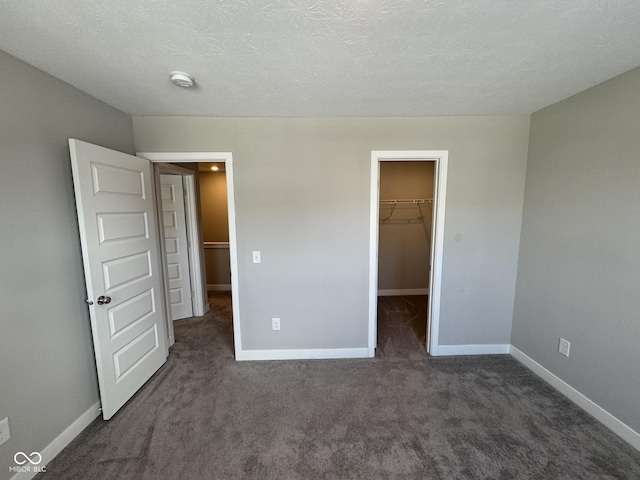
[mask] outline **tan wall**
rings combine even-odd
[[[393,215],[388,221],[381,221],[379,228],[379,290],[388,290],[425,289],[429,287],[429,272],[431,235],[432,203],[420,204],[421,210],[415,205],[399,204],[393,209]],[[434,162],[393,162],[380,162],[380,199],[433,199]],[[392,210],[390,206],[380,205],[380,220],[389,216]],[[425,218],[418,220],[421,215]]]
[[[200,172],[200,194],[202,217],[203,238],[205,242],[229,242],[227,195],[225,172]]]
[[[227,194],[226,181],[226,175],[224,171],[212,172],[200,172],[199,182],[200,188],[200,201],[202,216],[202,234],[205,242],[229,242]],[[230,285],[231,281],[229,248],[221,246],[212,247],[205,245],[204,252],[207,285],[211,286]]]

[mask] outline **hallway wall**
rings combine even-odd
[[[225,290],[230,289],[231,282],[228,217],[226,178],[225,172],[201,171],[199,179],[200,185],[200,201],[202,216],[202,230],[204,242],[204,253],[208,290]],[[211,242],[217,242],[213,246]]]

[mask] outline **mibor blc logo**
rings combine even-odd
[[[38,452],[33,452],[29,455],[23,452],[19,451],[14,456],[14,461],[16,464],[16,466],[9,467],[9,472],[35,472],[37,473],[46,471],[46,466],[39,466],[42,461],[42,455]]]

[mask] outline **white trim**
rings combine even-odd
[[[292,349],[270,350],[246,350],[236,353],[236,360],[246,361],[265,360],[291,360],[314,359],[334,359],[357,358],[367,358],[369,352],[368,348],[339,348],[337,349]]]
[[[241,335],[240,312],[240,307],[238,267],[237,237],[236,230],[235,196],[234,189],[232,156],[230,152],[225,160],[225,167],[227,190],[229,238],[230,255],[232,303],[233,326],[234,340],[234,347],[236,359],[238,359],[238,355],[242,350]]]
[[[637,450],[640,451],[640,434],[587,397],[540,364],[512,345],[511,344],[509,353],[517,360],[530,370],[591,415],[611,430]]]
[[[199,223],[198,219],[195,183],[195,171],[168,163],[160,163],[152,162],[153,167],[156,202],[156,206],[158,213],[158,231],[161,256],[161,266],[163,281],[168,339],[168,346],[171,347],[175,342],[171,305],[169,297],[169,284],[168,271],[166,263],[166,244],[164,236],[164,228],[162,211],[161,184],[161,174],[181,175],[184,191],[184,202],[186,226],[186,233],[189,252],[188,256],[192,311],[192,316],[203,316],[206,312],[207,296],[202,287],[204,275],[201,266],[201,249],[197,247],[199,243]],[[141,155],[137,155],[141,158],[146,158]]]
[[[45,467],[49,463],[73,440],[100,415],[100,403],[98,402],[93,405],[70,425],[48,445],[44,449],[39,452],[42,456],[42,460],[38,467]],[[17,472],[10,480],[29,480],[35,477],[38,472],[25,472]]]
[[[379,159],[372,151],[371,158],[371,174],[370,197],[370,234],[369,257],[369,301],[368,344],[368,357],[375,357],[375,349],[377,342],[377,301],[378,279],[378,253],[379,231]]]
[[[147,159],[153,162],[164,162],[173,163],[171,162],[184,163],[211,162],[225,162],[233,157],[231,152],[137,152],[136,155]]]
[[[207,290],[210,291],[231,291],[232,287],[231,284],[207,284]]]
[[[169,163],[159,162],[145,156],[150,154],[137,153],[138,157],[145,158],[155,164],[154,171],[156,178],[156,187],[160,192],[160,174],[167,173],[182,176],[185,193],[185,211],[187,235],[189,250],[190,287],[193,294],[192,300],[193,316],[204,316],[207,298],[202,286],[203,284],[204,273],[202,269],[201,250],[198,246],[200,241],[199,231],[200,225],[197,206],[195,178],[195,174],[193,170]],[[172,322],[170,318],[169,285],[168,275],[165,262],[161,265],[165,273],[165,292],[168,311],[168,322],[170,330],[170,346],[174,343]],[[162,215],[158,215],[161,244],[161,249],[164,256],[166,249],[164,238],[164,231],[162,223]],[[162,200],[157,192],[156,197],[159,214],[162,210]]]
[[[207,302],[207,298],[202,286],[205,273],[202,269],[201,250],[198,246],[200,226],[199,224],[196,194],[195,174],[183,176],[187,194],[185,204],[185,211],[187,222],[187,232],[189,243],[189,254],[190,269],[192,273],[191,278],[191,285],[194,301],[194,316],[201,316],[205,314],[204,306]]]
[[[378,289],[378,296],[403,296],[424,295],[429,295],[429,288],[416,288],[414,289]]]
[[[432,352],[432,356],[461,355],[477,355],[500,354],[508,354],[510,351],[510,344],[471,344],[469,345],[438,345],[436,351]]]
[[[169,291],[169,282],[166,253],[166,242],[164,232],[164,221],[163,208],[161,194],[161,173],[159,165],[155,165],[151,164],[153,175],[153,179],[157,224],[157,230],[159,257],[160,274],[162,279],[162,287],[163,291],[162,300],[165,304],[164,313],[164,320],[167,327],[167,347],[170,348],[175,342],[172,314]]]
[[[153,162],[171,162],[184,163],[207,162],[224,162],[227,188],[227,199],[229,234],[229,241],[231,276],[232,306],[235,356],[238,360],[242,349],[240,319],[240,304],[238,274],[238,263],[234,185],[233,176],[233,157],[231,152],[138,152],[137,155]],[[204,308],[206,313],[208,305]]]
[[[369,324],[368,341],[369,357],[374,357],[377,337],[378,250],[379,222],[379,193],[380,161],[435,161],[434,196],[434,214],[432,220],[433,240],[431,250],[431,263],[432,267],[430,281],[431,294],[429,300],[429,304],[427,332],[427,351],[432,355],[437,355],[438,349],[442,268],[443,251],[446,191],[448,164],[448,150],[427,150],[423,151],[371,151],[370,215],[369,277]]]

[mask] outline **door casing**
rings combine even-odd
[[[434,211],[432,217],[432,233],[431,260],[429,307],[427,314],[427,352],[433,356],[438,356],[438,346],[440,315],[440,305],[445,216],[445,208],[448,160],[448,150],[412,150],[408,151],[371,151],[370,224],[369,305],[368,356],[374,358],[377,339],[377,316],[379,216],[380,161],[435,161],[434,196]]]

